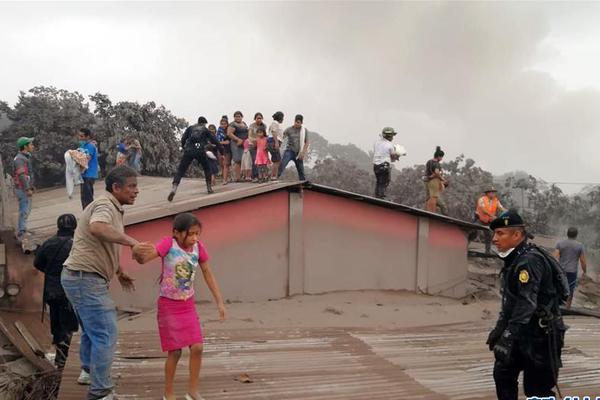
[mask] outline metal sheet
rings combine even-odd
[[[402,330],[282,329],[223,331],[213,331],[206,337],[202,379],[203,396],[212,399],[351,400],[364,398],[386,400],[411,399],[494,399],[494,387],[491,375],[492,357],[484,343],[490,323],[465,324]],[[162,395],[164,356],[158,349],[158,337],[155,331],[131,333],[119,339],[119,351],[112,373],[117,379],[117,390],[124,399],[157,399]],[[575,395],[594,394],[600,384],[597,368],[600,357],[600,348],[596,345],[600,339],[600,320],[570,317],[567,322],[571,327],[567,335],[560,381],[564,394]],[[85,389],[74,383],[80,370],[75,350],[67,365],[60,400],[82,399]],[[176,386],[179,397],[185,393],[187,355],[185,351],[180,363]],[[234,380],[245,372],[255,383],[243,384]]]

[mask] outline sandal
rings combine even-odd
[[[190,394],[186,394],[185,396],[185,400],[204,400],[204,399],[201,395],[199,398],[195,399]]]

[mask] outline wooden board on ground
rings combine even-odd
[[[41,358],[45,358],[45,353],[36,339],[32,335],[22,321],[17,321],[13,324],[21,335],[35,355]]]
[[[38,356],[35,352],[44,354],[43,346],[39,342],[43,339],[41,331],[47,329],[47,325],[39,326],[33,326],[35,317],[26,314],[21,314],[25,317],[20,319],[18,314],[0,311],[0,331],[26,359],[30,362],[39,370],[43,372],[53,371],[55,369],[52,363],[43,356]],[[33,346],[38,348],[35,351],[16,326],[19,321],[22,328],[31,336],[33,342],[38,344]],[[39,321],[36,325],[42,325]],[[30,333],[33,330],[35,334]],[[49,332],[45,335],[49,336]]]

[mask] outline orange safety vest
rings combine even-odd
[[[476,213],[480,221],[486,224],[488,224],[492,221],[493,217],[490,217],[488,214],[484,213],[484,210],[491,214],[495,216],[497,211],[499,202],[497,198],[492,199],[492,202],[487,196],[483,195],[477,203]],[[483,207],[481,206],[480,202],[483,202]]]

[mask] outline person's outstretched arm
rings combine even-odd
[[[205,281],[215,300],[217,304],[220,316],[220,320],[224,321],[226,317],[226,312],[221,292],[217,282],[213,274],[208,262],[204,262],[199,264],[200,265]]]

